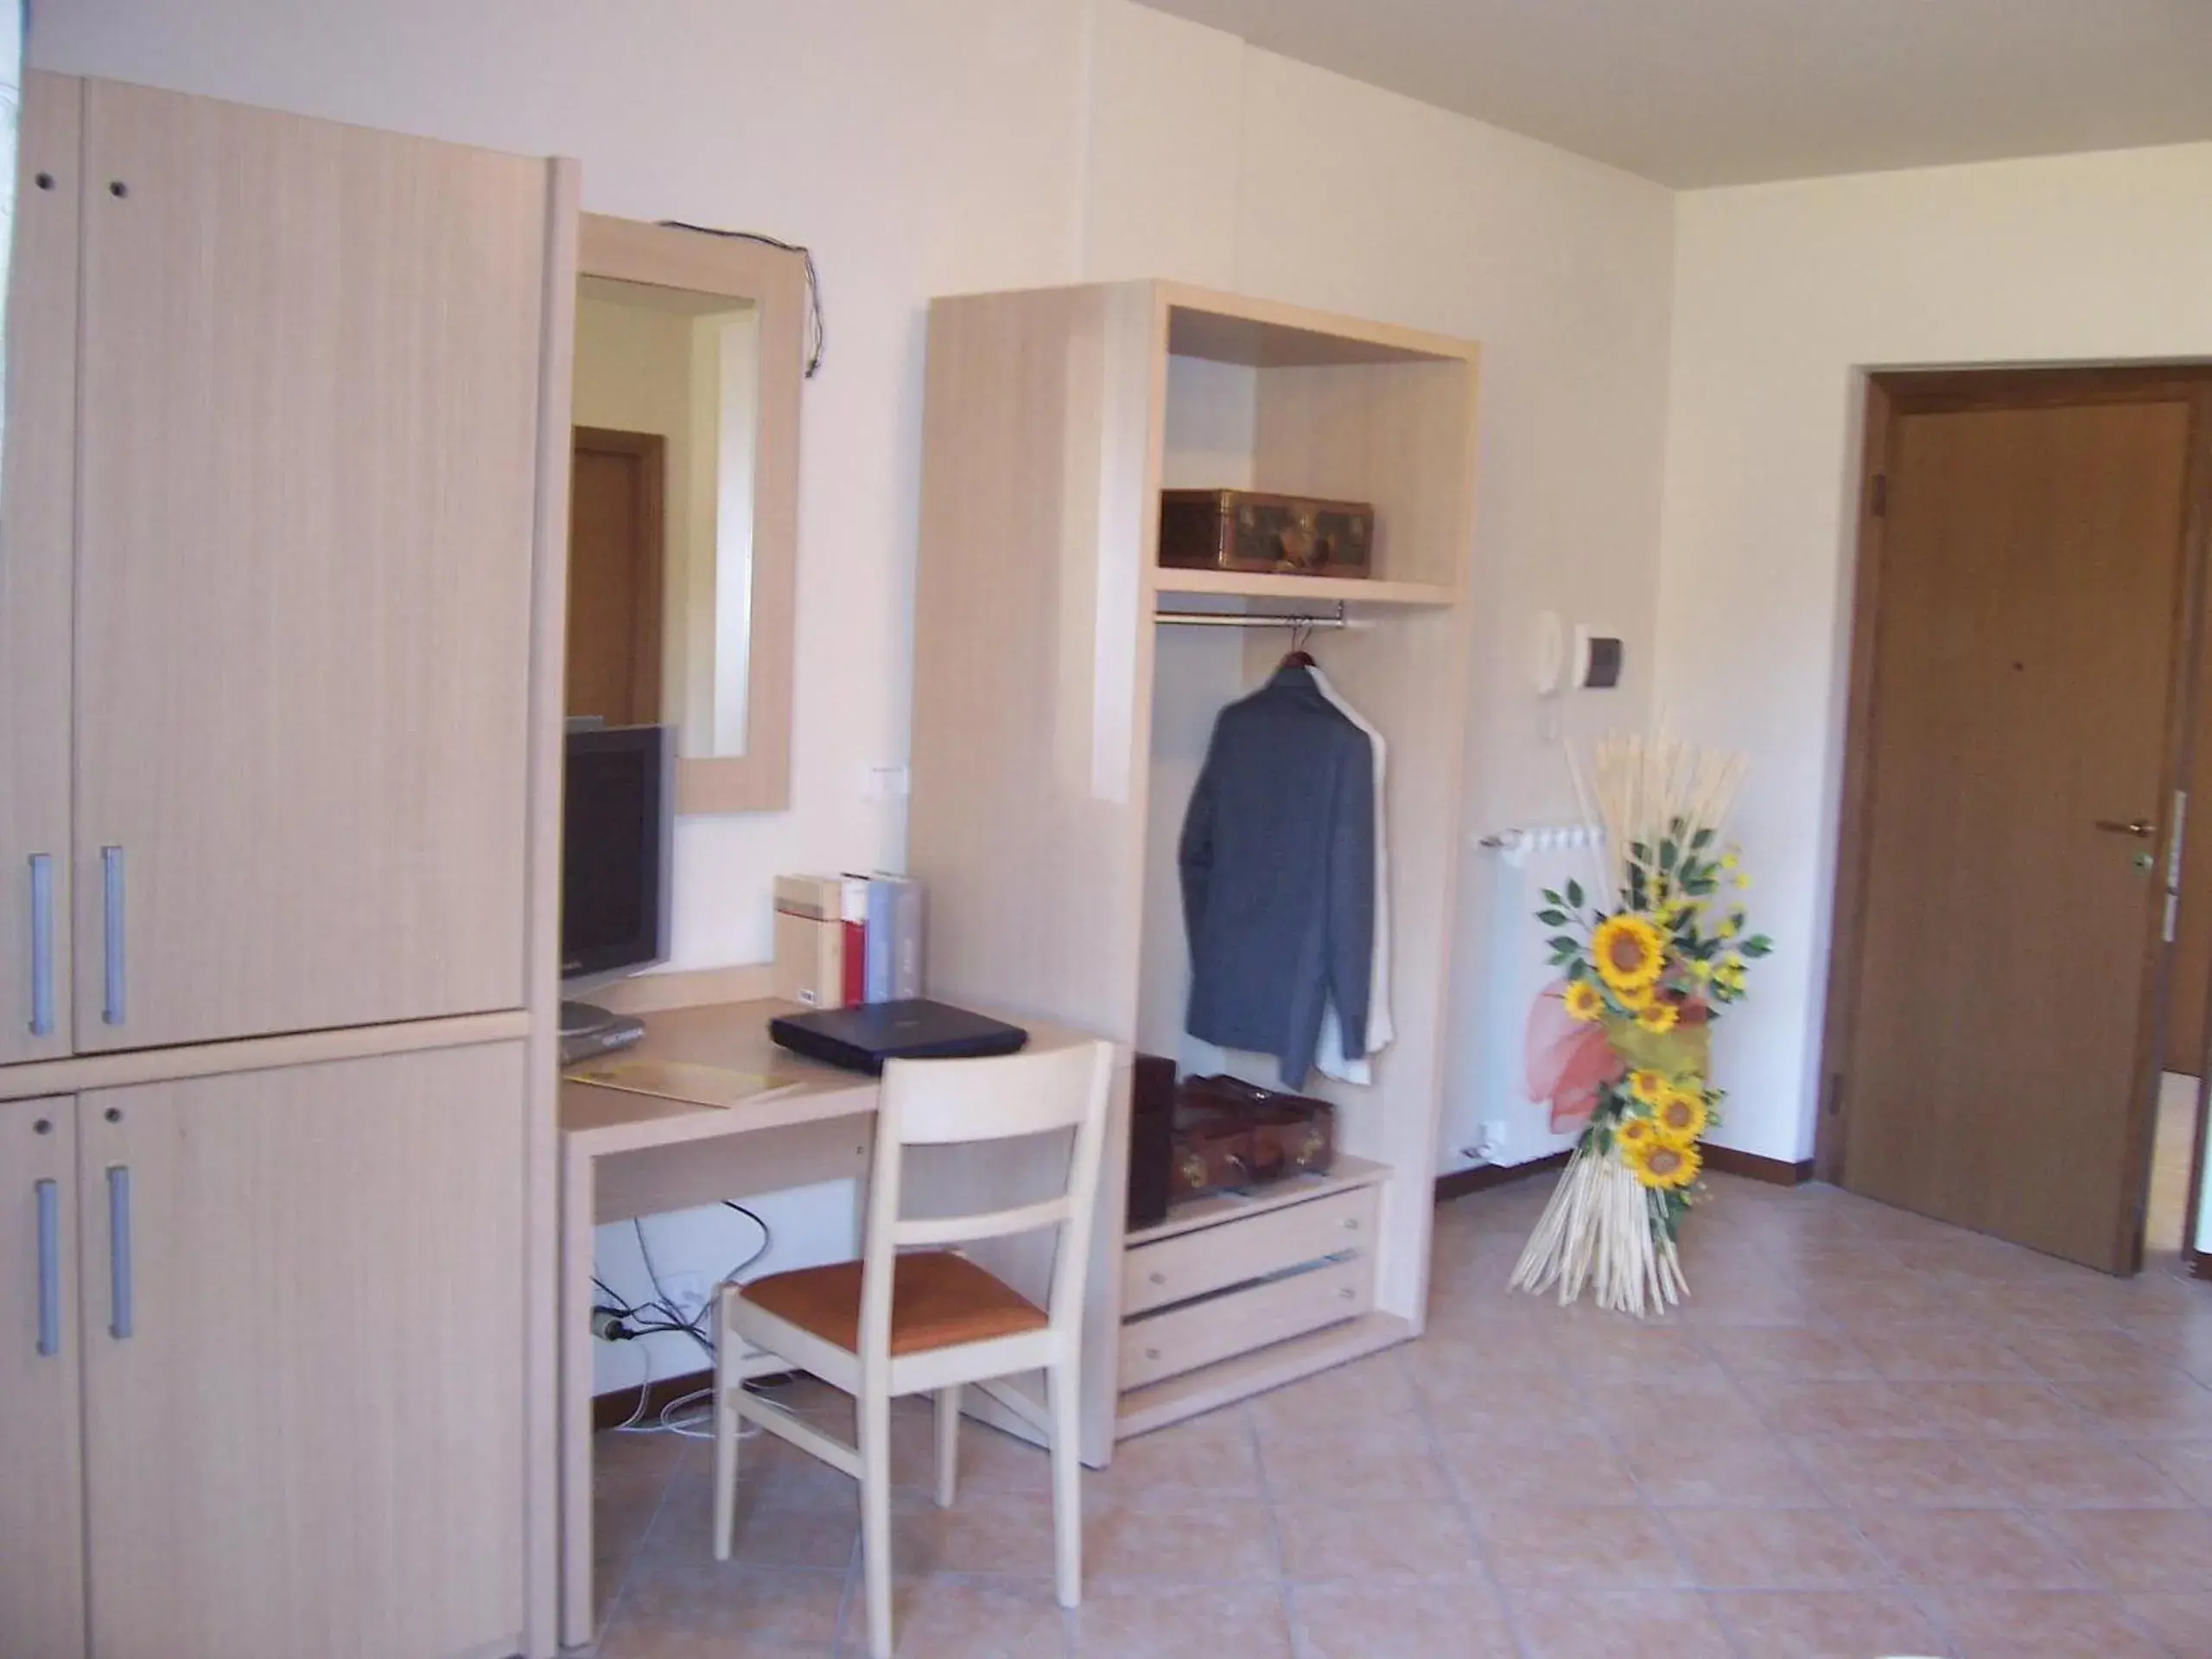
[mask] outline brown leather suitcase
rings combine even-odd
[[[1185,1079],[1178,1090],[1173,1190],[1178,1198],[1217,1191],[1261,1185],[1295,1174],[1324,1173],[1332,1165],[1335,1147],[1333,1109],[1329,1103],[1311,1097],[1277,1093],[1227,1075]]]
[[[1167,567],[1360,578],[1370,575],[1375,536],[1375,512],[1370,505],[1233,490],[1163,490],[1158,563]]]
[[[1127,1204],[1127,1226],[1131,1231],[1157,1224],[1166,1217],[1174,1160],[1173,1134],[1176,1089],[1174,1061],[1165,1058],[1139,1053],[1133,1061],[1132,1103]]]

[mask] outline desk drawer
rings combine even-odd
[[[1375,1267],[1371,1255],[1363,1255],[1262,1282],[1128,1323],[1122,1326],[1119,1386],[1125,1392],[1357,1316],[1372,1307]]]
[[[1378,1189],[1370,1185],[1129,1249],[1123,1256],[1123,1316],[1128,1319],[1347,1250],[1371,1253],[1375,1242]]]

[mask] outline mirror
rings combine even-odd
[[[804,257],[747,240],[585,215],[580,247],[573,375],[567,714],[613,726],[664,722],[677,730],[678,811],[690,813],[774,810],[787,804],[791,608]]]

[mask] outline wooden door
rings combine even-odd
[[[86,1335],[78,1311],[77,1190],[75,1103],[66,1097],[0,1103],[0,1651],[12,1659],[81,1659],[85,1652],[85,1599],[79,1387]]]
[[[393,1659],[512,1653],[523,1629],[523,1052],[517,1043],[308,1065],[87,1093],[80,1109],[85,1324],[94,1331],[84,1374],[92,1630],[101,1659]]]
[[[570,555],[566,653],[566,714],[597,716],[611,726],[655,723],[660,719],[662,682],[662,575],[665,556],[664,505],[666,442],[661,435],[575,428],[571,474]]]
[[[137,1047],[516,1007],[522,1002],[527,676],[542,293],[550,210],[544,163],[97,80],[86,86],[76,679],[77,1007],[79,1048]]]
[[[2004,389],[1895,398],[1887,420],[1886,512],[1880,524],[1871,652],[1853,745],[1862,798],[1854,995],[1840,1090],[1848,1110],[1840,1179],[1866,1195],[2114,1272],[2135,1266],[2150,1128],[2164,891],[2162,876],[2185,621],[2192,412],[2190,391],[2101,402],[2033,382],[2010,402]]]
[[[0,1063],[62,1056],[70,1052],[70,687],[80,81],[32,71],[22,80],[13,245],[7,289],[4,470],[0,475]]]

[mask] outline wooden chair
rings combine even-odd
[[[1084,1288],[1112,1065],[1111,1046],[1102,1042],[993,1058],[890,1063],[885,1069],[861,1261],[779,1274],[721,1291],[716,1363],[715,1557],[728,1560],[734,1516],[740,1420],[749,1421],[860,1481],[869,1649],[874,1659],[892,1656],[889,1408],[893,1397],[927,1391],[935,1395],[936,1503],[950,1507],[955,1495],[961,1389],[973,1382],[1050,1438],[1058,1602],[1071,1608],[1079,1602],[1081,1553],[1077,1408]],[[923,1219],[902,1218],[899,1193],[907,1147],[1000,1141],[1072,1128],[1065,1188],[1054,1196],[989,1212]],[[849,1446],[743,1387],[748,1344],[855,1396],[859,1445]],[[1058,1230],[1046,1307],[1041,1309],[949,1245],[1046,1230]],[[1001,1379],[1040,1370],[1048,1374],[1048,1410],[1004,1385]]]

